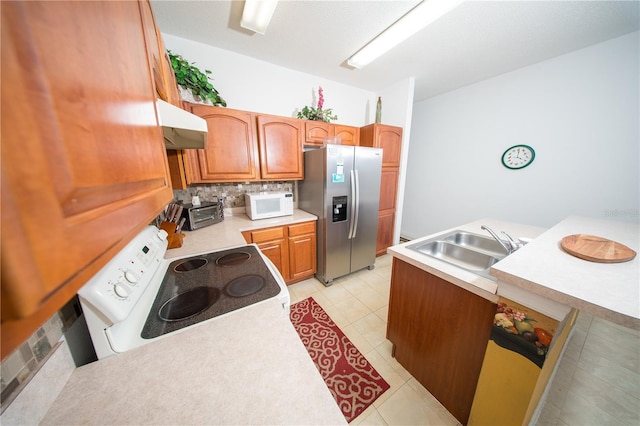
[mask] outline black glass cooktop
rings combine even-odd
[[[245,246],[237,248],[225,250],[173,261],[169,266],[141,333],[142,338],[151,339],[241,308],[278,295],[281,289],[262,258],[254,246]]]

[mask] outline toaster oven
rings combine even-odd
[[[190,231],[196,230],[220,222],[224,220],[224,211],[222,203],[216,202],[203,202],[198,206],[188,203],[183,204],[182,218],[186,218],[183,229]]]

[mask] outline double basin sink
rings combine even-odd
[[[430,239],[413,244],[408,245],[407,248],[414,251],[445,262],[458,267],[495,281],[495,278],[488,274],[491,266],[508,255],[504,247],[493,238],[459,230],[455,230],[437,236]]]

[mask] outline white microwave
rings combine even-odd
[[[293,215],[293,194],[289,192],[263,192],[259,193],[245,193],[245,199],[246,213],[251,220],[256,220],[289,215]]]

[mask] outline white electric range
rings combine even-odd
[[[285,282],[277,269],[260,251],[255,244],[245,245],[168,260],[164,259],[167,248],[166,232],[150,225],[146,228],[79,290],[78,295],[98,358],[104,358],[117,353],[124,352],[174,333],[184,331],[223,316],[230,315],[253,304],[274,298],[279,300],[283,308],[283,315],[289,315],[290,297]]]

